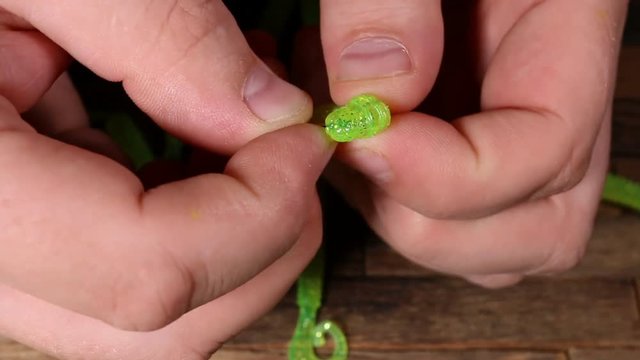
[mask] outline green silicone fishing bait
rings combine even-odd
[[[289,360],[319,360],[315,350],[326,345],[326,336],[330,336],[334,344],[334,348],[329,360],[345,360],[348,356],[348,344],[345,335],[337,324],[331,321],[324,321],[317,324],[317,312],[321,306],[324,274],[324,252],[322,248],[299,278],[297,282],[297,304],[299,308],[299,315],[293,337],[289,343],[288,352]]]
[[[630,209],[640,212],[640,184],[614,174],[608,174],[606,180],[602,196],[603,200],[608,201],[617,205],[624,206]]]
[[[364,94],[353,98],[346,105],[337,108],[328,114],[325,120],[326,132],[332,139],[338,142],[348,142],[353,140],[371,137],[380,133],[390,125],[391,119],[391,114],[388,106],[373,95]]]

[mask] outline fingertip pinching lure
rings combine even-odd
[[[336,108],[328,114],[325,120],[325,129],[327,134],[334,140],[338,142],[349,142],[358,139],[368,138],[377,135],[389,126],[391,121],[391,114],[388,106],[383,102],[374,96],[369,94],[364,94],[352,98],[346,105]]]

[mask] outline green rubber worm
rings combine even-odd
[[[325,129],[327,134],[334,140],[338,142],[348,142],[353,140],[366,138],[374,136],[378,134],[389,126],[391,121],[391,116],[389,108],[386,104],[372,95],[366,94],[354,97],[345,105],[337,108],[328,114],[325,120]]]
[[[315,350],[327,345],[326,336],[331,337],[334,345],[333,351],[328,360],[345,360],[348,356],[348,346],[346,338],[341,329],[333,321],[323,321],[317,324],[317,313],[321,305],[322,297],[324,273],[324,252],[322,248],[299,278],[297,282],[297,304],[299,308],[299,315],[294,334],[289,344],[288,355],[289,360],[320,360]]]
[[[640,212],[640,183],[635,182],[620,176],[609,173],[607,176],[602,196],[603,200]]]

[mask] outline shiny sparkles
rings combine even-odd
[[[391,121],[391,116],[389,108],[386,104],[372,95],[365,94],[353,98],[344,106],[335,109],[325,118],[326,133],[334,140],[338,142],[346,142],[371,137],[378,134],[389,126]]]

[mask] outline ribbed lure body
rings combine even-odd
[[[344,106],[335,109],[325,118],[326,133],[334,140],[338,142],[348,142],[353,140],[371,137],[379,133],[388,127],[391,121],[391,116],[389,108],[386,104],[372,95],[365,94],[353,98]]]

